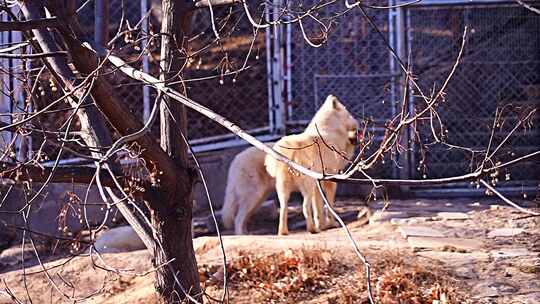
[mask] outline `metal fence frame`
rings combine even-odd
[[[0,78],[0,84],[4,92],[11,92],[12,96],[7,96],[0,93],[0,113],[11,113],[15,114],[25,107],[25,102],[24,93],[22,89],[23,83],[16,77],[5,73]],[[24,138],[18,137],[15,142],[15,156],[17,160],[24,161],[32,157],[32,139],[29,137]],[[24,40],[21,32],[15,31],[11,32],[3,30],[0,34],[0,45],[4,46],[9,45],[14,45],[20,43]],[[0,58],[0,65],[7,71],[15,70],[22,67],[29,69],[30,65],[30,61],[26,60],[26,66],[23,65],[23,60],[15,58]],[[6,144],[12,141],[13,135],[11,131],[5,131],[0,133],[0,144]],[[12,123],[15,117],[11,116],[7,116],[1,115],[0,122]],[[12,21],[10,17],[6,14],[2,14],[0,21],[7,22]],[[11,8],[13,15],[18,13],[17,7]],[[12,104],[12,97],[18,103]]]
[[[478,5],[487,5],[495,7],[501,4],[511,4],[517,6],[516,2],[501,0],[473,1],[465,0],[426,0],[409,7],[401,7],[392,9],[388,11],[388,40],[401,58],[406,61],[411,51],[410,39],[412,36],[411,30],[408,26],[410,23],[409,10],[419,7],[444,6],[459,6],[464,7]],[[460,195],[483,194],[483,190],[474,190],[469,183],[464,183],[453,184],[443,188],[439,187],[417,188],[404,187],[404,190],[413,193],[423,195]],[[281,72],[281,78],[285,83],[285,91],[282,93],[286,102],[289,106],[292,99],[292,90],[295,81],[302,81],[298,79],[295,79],[290,70],[291,66],[290,54],[292,51],[290,37],[290,25],[286,27],[285,44],[285,56],[281,60],[280,66],[285,67]],[[400,154],[400,163],[404,167],[398,171],[396,167],[392,172],[393,177],[408,178],[414,178],[416,166],[415,152]],[[508,185],[503,187],[506,192],[520,192],[528,190],[537,190],[537,185],[519,186]],[[401,87],[397,84],[404,79],[396,75],[391,85],[392,87],[391,92],[397,96],[402,96]],[[390,71],[395,74],[399,72],[400,68],[394,59],[390,59]],[[411,2],[406,0],[397,0],[388,2],[391,5],[401,4]],[[288,119],[287,123],[292,124],[297,123],[304,124],[308,121],[297,121]],[[409,150],[415,151],[415,146],[407,142],[404,145],[408,145]],[[315,77],[330,77],[331,75],[312,75]],[[314,91],[319,90],[315,81]],[[414,103],[409,103],[410,110],[412,110]],[[368,77],[368,75],[357,75],[357,77]],[[340,77],[338,74],[333,76]]]

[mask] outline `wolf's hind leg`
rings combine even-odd
[[[239,208],[238,212],[235,219],[235,234],[238,235],[248,234],[247,227],[248,222],[250,218],[257,208],[259,208],[262,203],[269,193],[270,192],[263,189],[257,189],[256,193],[246,193],[245,197],[242,197],[238,204]]]

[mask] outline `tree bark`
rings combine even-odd
[[[168,206],[163,209],[156,209],[152,214],[152,224],[157,234],[156,239],[160,240],[164,247],[161,251],[156,245],[155,262],[158,265],[174,259],[172,264],[174,269],[181,269],[177,276],[181,286],[176,285],[173,272],[157,271],[155,285],[165,304],[185,300],[184,292],[187,292],[198,301],[201,301],[199,279],[195,255],[193,248],[191,227],[192,217],[192,199],[191,194],[192,184],[187,184],[178,183],[173,192],[169,192],[165,200]],[[170,81],[178,80],[184,63],[182,52],[185,48],[185,35],[188,29],[188,24],[191,13],[187,1],[162,0],[162,7],[160,79],[167,85]],[[187,136],[187,119],[186,108],[181,104],[163,96],[160,102],[160,144],[163,149],[181,170],[189,172],[188,166],[187,147],[182,138],[181,132]],[[175,210],[174,215],[170,215],[170,210]],[[172,87],[177,89],[181,86],[177,85]]]
[[[156,172],[156,181],[145,191],[145,198],[151,209],[156,242],[154,264],[157,268],[156,287],[164,303],[169,303],[182,301],[189,295],[202,303],[199,280],[192,240],[191,228],[192,206],[191,194],[193,182],[193,171],[188,168],[186,147],[182,143],[179,133],[180,129],[176,127],[174,121],[178,122],[186,132],[186,114],[182,107],[171,107],[172,116],[163,115],[163,149],[157,146],[149,133],[135,139],[142,149],[142,155],[152,172]],[[84,46],[79,37],[77,26],[66,13],[62,0],[46,2],[49,10],[58,20],[57,29],[70,54],[76,69],[83,75],[93,74],[94,79],[91,93],[97,107],[103,115],[121,135],[128,135],[140,129],[142,125],[126,108],[122,103],[111,94],[112,90],[109,80],[99,72],[95,72],[99,67],[100,59],[96,54]],[[170,41],[182,42],[184,30],[189,17],[188,9],[177,1],[163,1],[168,3],[170,8],[166,10],[164,17],[169,25],[163,28],[169,32]],[[170,49],[172,42],[165,42],[169,50],[164,58],[169,57],[171,61],[164,60],[168,71],[174,73],[183,65],[175,59],[175,52]]]

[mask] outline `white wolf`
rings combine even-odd
[[[251,147],[236,155],[229,168],[224,203],[221,212],[221,217],[223,225],[228,229],[235,228],[235,234],[247,234],[247,223],[249,218],[275,188],[275,183],[273,178],[266,172],[264,164],[265,160],[265,153],[254,147]],[[269,143],[268,146],[274,145]]]
[[[343,169],[353,154],[357,137],[358,123],[334,95],[330,95],[315,115],[303,133],[284,137],[274,144],[273,148],[294,161],[310,169],[328,174],[334,174]],[[288,200],[292,192],[299,191],[303,197],[303,213],[306,219],[306,225],[309,232],[316,233],[331,226],[335,225],[334,219],[328,211],[325,217],[323,213],[323,200],[318,190],[316,181],[310,177],[297,172],[284,163],[276,160],[270,156],[266,156],[265,161],[266,169],[270,176],[275,178],[275,186],[280,205],[278,235],[288,235],[287,212]],[[334,201],[337,184],[329,181],[323,181],[322,186],[331,205]],[[249,188],[244,191],[254,191]]]

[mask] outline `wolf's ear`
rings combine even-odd
[[[337,109],[339,104],[337,97],[333,95],[329,95],[326,100],[325,103],[333,109]]]

